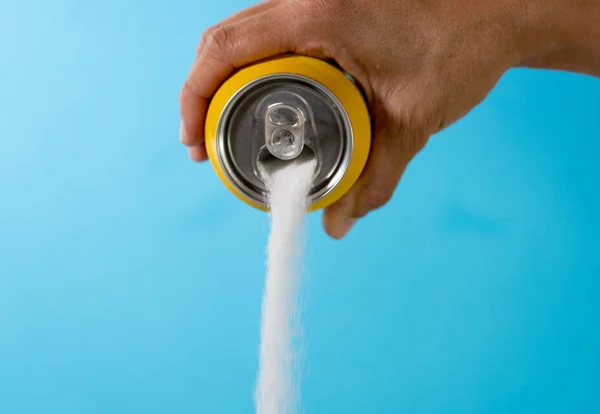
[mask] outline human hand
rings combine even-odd
[[[346,196],[325,210],[323,218],[326,232],[335,239],[343,237],[357,219],[388,202],[409,162],[425,145],[430,136],[458,120],[484,99],[506,70],[517,65],[543,66],[593,72],[598,69],[598,55],[566,54],[567,46],[577,41],[582,45],[594,44],[598,31],[590,36],[590,23],[577,30],[576,19],[594,22],[600,11],[597,0],[581,0],[575,3],[594,3],[584,13],[568,1],[558,0],[380,0],[268,0],[236,14],[208,30],[203,36],[197,51],[197,56],[181,93],[181,141],[189,147],[190,158],[201,162],[208,157],[203,144],[205,114],[211,97],[225,79],[236,69],[262,59],[286,53],[293,53],[334,60],[361,85],[365,93],[373,122],[373,138],[370,156],[362,176]]]

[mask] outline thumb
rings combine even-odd
[[[349,193],[324,211],[323,222],[326,233],[338,240],[345,236],[357,220],[370,212],[383,206],[391,199],[400,179],[408,164],[414,156],[423,146],[427,139],[424,134],[418,133],[414,129],[399,127],[399,124],[389,119],[382,122],[375,122],[375,132],[370,156],[361,176]]]

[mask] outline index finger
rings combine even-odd
[[[294,28],[280,11],[281,7],[275,7],[269,10],[246,18],[241,20],[217,26],[207,35],[205,44],[193,65],[181,92],[180,103],[182,120],[181,139],[184,144],[192,146],[201,144],[204,140],[204,120],[209,101],[221,84],[238,68],[259,60],[293,51],[293,39]]]

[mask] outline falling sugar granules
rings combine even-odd
[[[261,338],[259,360],[259,370],[255,398],[257,414],[294,414],[299,406],[298,380],[299,332],[297,307],[299,282],[302,271],[303,231],[308,195],[311,185],[316,162],[310,161],[305,163],[294,162],[270,174],[264,174],[269,194],[271,229],[267,251],[267,272],[262,311]]]

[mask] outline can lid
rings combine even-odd
[[[317,162],[312,188],[309,195],[309,203],[314,202],[328,193],[339,181],[346,171],[352,152],[353,139],[352,128],[345,110],[336,97],[323,86],[309,78],[293,74],[276,74],[260,78],[248,84],[229,101],[221,116],[217,133],[217,144],[219,159],[229,179],[250,198],[263,205],[267,205],[267,191],[261,171],[275,169],[292,160],[315,158]]]
[[[262,62],[239,70],[222,85],[212,98],[206,117],[205,142],[210,161],[216,173],[228,189],[241,200],[258,209],[268,210],[266,186],[262,178],[261,171],[279,168],[287,163],[316,158],[317,166],[309,199],[309,211],[325,208],[339,199],[354,185],[367,161],[370,145],[370,120],[366,103],[358,88],[344,72],[321,60],[308,57],[292,55]]]

